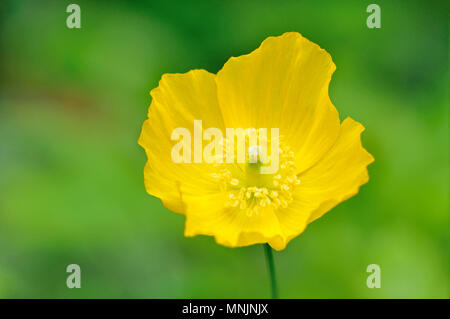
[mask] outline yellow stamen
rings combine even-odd
[[[275,209],[286,208],[293,199],[293,194],[295,187],[301,182],[295,174],[294,153],[286,146],[280,142],[279,151],[279,171],[275,174],[269,174],[265,175],[254,169],[254,165],[264,165],[259,162],[255,163],[256,153],[257,148],[253,146],[249,149],[246,169],[242,170],[242,166],[237,166],[237,164],[229,164],[225,162],[225,158],[216,165],[217,171],[211,175],[218,181],[221,191],[228,192],[228,200],[226,207],[238,207],[249,217],[258,214],[262,208],[271,207]],[[226,140],[222,143],[226,146]]]

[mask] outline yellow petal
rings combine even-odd
[[[280,132],[289,143],[296,155],[296,164],[297,172],[301,172],[310,167],[322,157],[334,143],[339,133],[340,122],[337,110],[330,101],[328,94],[328,86],[335,67],[329,54],[318,46],[295,32],[288,32],[279,37],[270,37],[263,41],[260,47],[248,55],[230,58],[217,75],[218,98],[226,127],[261,128],[279,128]]]
[[[361,133],[365,130],[364,126],[350,118],[346,118],[341,125],[341,131],[337,142],[319,163],[299,177],[301,181],[299,192],[304,196],[309,196],[316,199],[321,204],[312,213],[307,222],[311,222],[320,217],[339,203],[357,194],[359,190],[360,186],[368,182],[369,178],[367,166],[374,161],[373,156],[364,149],[361,143]]]
[[[174,163],[171,157],[172,148],[178,141],[171,140],[171,134],[175,128],[187,128],[193,134],[194,120],[202,120],[203,130],[212,127],[223,128],[223,122],[218,104],[215,75],[203,70],[193,70],[184,74],[164,74],[158,87],[151,91],[152,102],[149,110],[148,119],[144,122],[139,140],[139,144],[145,149],[148,161],[144,171],[146,189],[150,194],[160,198],[167,208],[183,214],[184,207],[181,200],[182,194],[207,194],[217,189],[217,183],[210,175],[214,171],[212,164],[198,163]],[[194,145],[192,134],[191,139],[191,155],[193,159],[193,149]]]
[[[208,196],[183,198],[186,205],[186,213],[185,236],[205,235],[214,236],[217,243],[230,247],[238,247],[251,245],[261,243],[271,242],[276,247],[281,246],[282,239],[279,224],[275,214],[271,208],[266,208],[259,210],[257,214],[254,213],[250,216],[242,209],[230,207],[226,208],[227,195],[225,192]]]
[[[325,156],[314,166],[299,176],[301,182],[295,190],[294,202],[290,204],[288,208],[277,212],[277,214],[282,230],[287,242],[302,232],[309,223],[320,217],[341,202],[357,194],[361,185],[365,184],[369,179],[367,170],[367,166],[374,161],[373,156],[366,151],[362,146],[360,136],[364,128],[361,124],[347,117],[343,122],[341,127],[340,134],[335,144]]]
[[[303,232],[307,225],[307,221],[310,214],[307,209],[308,206],[306,204],[303,200],[298,198],[294,194],[294,200],[285,208],[279,208],[276,212],[277,218],[280,224],[281,236],[282,239],[281,244],[278,249],[270,245],[275,249],[280,250],[284,249],[289,242],[291,240]]]

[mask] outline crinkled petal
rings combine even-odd
[[[301,182],[295,190],[294,200],[286,209],[282,209],[276,212],[282,230],[283,236],[286,240],[286,244],[293,238],[299,235],[306,228],[307,224],[320,217],[341,202],[357,194],[361,185],[369,181],[367,166],[375,160],[362,146],[360,136],[365,127],[348,117],[342,124],[340,134],[336,143],[324,157],[314,166],[299,176]]]
[[[200,197],[195,197],[185,198],[186,208],[185,236],[206,235],[214,236],[217,243],[230,247],[235,247],[246,246],[261,243],[272,242],[274,246],[281,246],[281,232],[277,218],[272,208],[261,209],[258,213],[250,216],[246,214],[245,210],[242,210],[237,207],[226,207],[227,193],[221,193]]]
[[[203,70],[194,70],[184,74],[165,74],[162,78],[158,87],[151,91],[152,101],[149,111],[148,119],[144,122],[139,140],[139,144],[145,149],[148,161],[144,171],[146,189],[151,194],[161,199],[166,207],[180,213],[184,213],[184,207],[181,199],[184,194],[194,194],[198,195],[211,193],[217,190],[217,182],[210,176],[214,171],[213,165],[204,163],[176,163],[171,159],[172,148],[178,141],[171,140],[172,131],[177,128],[186,128],[193,134],[194,120],[202,120],[203,130],[212,127],[223,129],[223,122],[218,103],[215,75]],[[194,136],[191,134],[191,159],[193,159]]]
[[[339,132],[340,123],[338,113],[328,97],[328,86],[335,66],[329,54],[317,45],[295,32],[288,32],[279,37],[270,37],[263,41],[260,47],[248,55],[230,58],[217,75],[218,98],[226,127],[237,128],[278,128],[296,154],[296,165],[298,173],[307,169],[319,160],[335,142]]]

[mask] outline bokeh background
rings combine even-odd
[[[155,1],[148,2],[76,1],[81,7],[81,29],[67,29],[66,24],[68,1],[26,1],[1,0],[0,8],[0,298],[269,298],[269,284],[263,249],[260,245],[235,249],[218,246],[211,237],[183,238],[184,217],[166,210],[159,200],[146,194],[143,183],[144,152],[136,143],[151,100],[149,93],[164,73],[184,72],[197,67],[216,73],[229,57],[249,53],[268,36],[296,30],[331,53],[337,67],[331,83],[330,94],[343,119],[350,115],[367,127],[362,142],[377,160],[369,169],[372,180],[355,196],[312,224],[283,251],[275,253],[280,295],[285,298],[448,298],[448,149],[448,1],[375,1],[381,8],[381,29],[367,29],[366,22],[368,1]],[[66,288],[66,265],[78,263],[82,270],[82,289]],[[381,265],[381,289],[369,289],[366,285],[366,266],[373,263]]]

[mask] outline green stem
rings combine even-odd
[[[266,259],[270,277],[271,285],[271,293],[272,299],[277,299],[278,297],[277,284],[276,282],[275,269],[273,256],[272,249],[269,244],[264,244]]]

